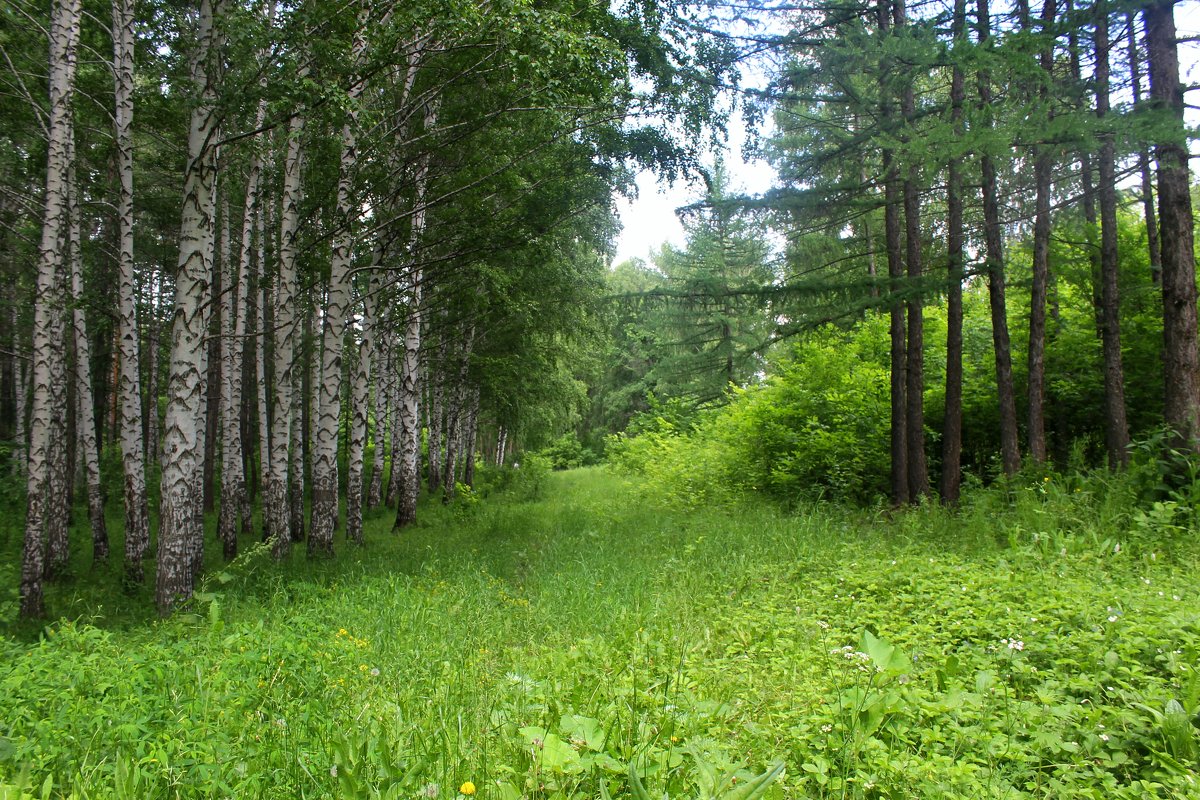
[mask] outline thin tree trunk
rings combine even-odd
[[[284,175],[277,275],[274,290],[274,368],[270,473],[265,508],[269,520],[268,529],[275,557],[281,559],[288,555],[292,541],[290,519],[291,510],[289,477],[293,386],[296,378],[295,339],[297,287],[295,238],[298,226],[303,156],[301,141],[304,128],[304,117],[297,113],[290,120]]]
[[[246,532],[247,501],[243,462],[244,445],[241,426],[243,361],[245,352],[248,304],[241,301],[249,297],[249,274],[254,245],[253,236],[261,173],[261,160],[256,151],[252,157],[247,181],[242,219],[239,253],[236,265],[231,257],[225,263],[227,288],[222,298],[222,332],[224,362],[222,372],[222,456],[220,512],[218,522],[218,534],[226,561],[237,557],[239,521]],[[260,101],[255,122],[255,130],[262,127],[265,116],[265,103]]]
[[[425,204],[431,157],[426,153],[420,159],[414,177],[414,212],[411,225],[410,251],[413,255],[410,267],[409,307],[405,323],[402,360],[400,371],[399,424],[400,434],[400,478],[395,529],[415,522],[420,485],[420,415],[419,402],[421,393],[420,378],[420,359],[424,278],[419,252],[426,221]],[[436,128],[439,109],[437,102],[425,105],[423,129],[428,132]]]
[[[1154,203],[1153,183],[1150,154],[1146,146],[1140,145],[1137,153],[1141,184],[1141,196],[1147,236],[1148,255],[1152,282],[1159,285],[1161,278],[1161,252],[1157,216]],[[1141,106],[1143,99],[1141,72],[1141,61],[1137,44],[1137,23],[1135,11],[1127,11],[1125,15],[1127,32],[1128,60],[1133,103],[1135,110]]]
[[[1184,122],[1184,89],[1180,84],[1176,29],[1173,14],[1174,0],[1157,0],[1143,6],[1148,51],[1151,98],[1164,123],[1170,120],[1171,130],[1161,135],[1155,147],[1158,170],[1159,219],[1161,227],[1164,359],[1164,419],[1190,449],[1200,451],[1200,354],[1197,341],[1197,300],[1187,131]]]
[[[1011,476],[1020,469],[1020,455],[1014,385],[1011,360],[1011,348],[1008,327],[1003,252],[996,170],[992,157],[985,153],[981,158],[985,251],[989,288],[989,294],[1000,419],[1001,464],[1004,474]],[[978,0],[979,43],[987,49],[990,39],[990,13],[987,0]],[[979,75],[978,87],[980,102],[987,115],[992,103],[991,79],[988,70],[982,70]],[[984,123],[986,127],[991,127],[990,116]]]
[[[28,392],[26,358],[23,346],[18,345],[18,307],[16,303],[12,306],[13,340],[14,357],[13,361],[14,405],[13,447],[12,458],[13,474],[19,477],[25,477],[28,466],[27,455],[27,431],[26,422],[28,407]]]
[[[363,467],[367,430],[369,401],[368,392],[371,373],[372,339],[375,333],[373,316],[370,312],[371,298],[363,297],[362,337],[358,350],[358,357],[354,369],[351,393],[351,414],[347,458],[347,510],[346,533],[347,539],[358,545],[364,544],[363,527]]]
[[[463,484],[473,488],[475,477],[475,462],[478,433],[478,425],[480,390],[475,384],[470,390],[468,402],[467,420],[464,429],[464,443],[465,447],[463,473]]]
[[[157,274],[152,272],[149,277],[149,313],[146,321],[147,335],[147,354],[148,364],[146,410],[147,420],[147,430],[145,444],[145,455],[147,463],[152,464],[161,471],[162,463],[161,430],[159,411],[160,373],[160,363],[161,349],[158,311],[160,288]]]
[[[68,181],[73,124],[71,117],[81,13],[80,0],[58,0],[52,6],[50,26],[50,52],[48,146],[46,181],[43,203],[43,224],[38,256],[31,369],[32,397],[27,484],[27,507],[20,589],[20,615],[26,619],[44,616],[43,576],[46,568],[46,539],[48,522],[65,514],[53,487],[54,418],[63,412],[55,408],[54,377],[63,359],[62,336],[55,337],[55,317],[61,318],[63,310],[59,276],[63,268],[63,232],[66,224]]]
[[[914,502],[930,493],[925,448],[924,419],[923,299],[920,286],[923,272],[920,221],[920,201],[918,191],[919,169],[914,163],[907,167],[902,189],[905,236],[906,271],[909,283],[909,298],[907,302],[907,340],[905,369],[906,385],[905,389],[906,465],[909,499]],[[915,117],[915,101],[912,77],[905,77],[901,99],[901,112],[906,130],[904,136],[910,140],[913,135],[911,128]],[[900,32],[907,23],[904,0],[893,0],[893,12],[896,29]]]
[[[134,0],[113,0],[114,61],[114,109],[116,154],[119,189],[117,204],[118,265],[119,279],[118,299],[119,377],[117,405],[120,411],[120,437],[124,478],[125,533],[124,556],[124,579],[128,586],[144,583],[143,560],[149,545],[149,518],[146,488],[146,440],[143,436],[143,419],[140,370],[140,337],[137,318],[137,291],[134,255],[133,204],[133,144],[132,135],[134,72]]]
[[[156,601],[160,614],[167,615],[178,599],[190,597],[195,583],[196,553],[202,545],[203,531],[200,518],[203,445],[202,417],[205,395],[205,336],[208,330],[207,295],[213,270],[215,156],[213,145],[216,117],[215,34],[213,0],[200,0],[197,30],[197,46],[192,75],[199,99],[190,118],[174,317],[168,385],[168,403],[164,429],[160,529],[158,545]]]
[[[266,216],[261,201],[256,215],[257,259],[257,274],[259,279],[257,333],[255,338],[257,382],[256,395],[259,447],[259,491],[261,502],[261,521],[264,541],[269,539],[272,521],[269,508],[271,460],[272,456],[271,437],[272,424],[267,390],[270,373],[267,344],[271,331],[268,321],[268,311],[273,296],[266,271]]]
[[[320,415],[317,431],[312,486],[312,527],[308,543],[308,555],[333,555],[333,534],[339,513],[338,492],[338,433],[341,407],[342,353],[350,294],[350,274],[355,236],[358,206],[353,195],[353,179],[357,164],[357,148],[358,102],[364,87],[361,77],[355,77],[348,92],[346,117],[343,123],[337,199],[338,232],[333,240],[330,281],[324,319],[320,390]],[[352,58],[357,70],[362,67],[366,53],[367,4],[360,6],[352,47]]]
[[[944,504],[953,505],[959,501],[961,482],[963,345],[963,286],[965,257],[964,210],[961,175],[957,157],[950,157],[947,170],[947,243],[948,265],[947,304],[947,346],[945,386],[945,404],[942,434],[942,469],[940,481],[940,496]],[[963,108],[965,97],[965,77],[963,69],[956,64],[952,70],[951,87],[951,125],[956,139],[964,139]],[[952,27],[955,48],[966,44],[965,20],[966,14],[966,0],[954,0]]]
[[[367,508],[376,508],[381,504],[383,479],[385,468],[385,443],[388,439],[388,428],[387,421],[389,405],[387,401],[389,393],[387,387],[390,361],[387,357],[385,341],[387,337],[382,327],[384,319],[382,302],[376,294],[375,311],[371,318],[373,329],[371,334],[373,399],[375,424],[373,433],[374,441],[372,470],[367,499]]]
[[[231,341],[221,335],[225,327],[226,307],[225,298],[231,288],[230,281],[225,277],[230,271],[232,249],[227,191],[221,195],[218,211],[219,220],[218,257],[215,261],[210,293],[214,301],[209,315],[210,321],[206,349],[204,465],[202,475],[202,500],[201,513],[214,510],[215,500],[214,482],[217,453],[224,379],[223,372],[225,353],[231,349]]]
[[[1110,109],[1109,92],[1109,12],[1106,0],[1098,0],[1096,11],[1095,53],[1096,63],[1096,113],[1102,129],[1098,159],[1101,236],[1100,256],[1102,283],[1102,339],[1104,359],[1106,413],[1105,418],[1106,446],[1110,467],[1117,469],[1127,465],[1129,437],[1126,415],[1120,329],[1118,277],[1119,273],[1115,149],[1115,133],[1103,129]]]
[[[894,152],[889,148],[882,151],[882,161],[885,207],[884,212],[885,246],[888,262],[890,365],[890,434],[891,500],[894,507],[909,503],[907,420],[906,306],[900,295],[904,277],[901,212],[902,206],[902,191]],[[885,57],[880,64],[881,103],[880,108],[881,125],[890,130],[895,121],[891,101],[893,64],[891,57]],[[888,0],[879,0],[877,11],[880,38],[890,37],[891,19],[891,6]]]
[[[462,427],[464,422],[469,368],[475,332],[473,324],[468,327],[459,357],[458,370],[453,379],[454,383],[446,393],[446,419],[445,438],[446,464],[443,476],[443,502],[449,502],[456,495],[459,472],[458,468],[463,437]]]
[[[445,386],[444,375],[440,369],[446,360],[446,332],[443,330],[437,349],[437,360],[427,359],[425,366],[426,383],[430,385],[429,415],[427,428],[428,432],[428,490],[432,494],[442,487],[443,452],[442,454]]]
[[[1050,198],[1053,163],[1053,152],[1051,146],[1043,143],[1034,147],[1035,217],[1033,236],[1032,279],[1028,350],[1028,436],[1030,456],[1035,463],[1044,463],[1047,457],[1045,430],[1045,373],[1046,309],[1049,279],[1049,246],[1051,229]],[[1039,101],[1046,107],[1050,101],[1049,85],[1054,62],[1053,41],[1043,45],[1039,60],[1043,73],[1043,83],[1038,92]],[[1047,37],[1056,15],[1055,0],[1044,0],[1041,25],[1043,37]],[[1047,117],[1052,117],[1053,111],[1047,107]]]
[[[77,434],[85,472],[90,529],[92,535],[94,563],[106,561],[110,551],[104,509],[104,500],[102,491],[92,385],[90,344],[87,336],[85,318],[82,306],[83,292],[80,214],[73,162],[70,169],[68,211],[69,221],[70,269],[73,333],[75,348],[75,369],[77,424]]]

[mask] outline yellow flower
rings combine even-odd
[[[463,795],[471,796],[475,794],[476,790],[474,783],[470,781],[465,781],[460,787],[459,792]]]

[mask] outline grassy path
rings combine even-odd
[[[819,507],[786,516],[766,507],[691,512],[659,508],[601,470],[553,475],[537,501],[500,497],[454,508],[428,508],[420,526],[393,537],[383,515],[368,523],[369,546],[330,563],[275,565],[253,558],[212,579],[191,612],[166,622],[107,628],[63,622],[39,641],[0,640],[0,783],[16,781],[24,768],[38,787],[50,776],[57,792],[85,797],[453,797],[466,781],[486,800],[615,796],[628,792],[626,769],[633,762],[655,797],[735,796],[743,780],[776,760],[788,766],[768,797],[1200,797],[1195,715],[1200,708],[1197,548],[1189,533],[1150,537],[1085,497],[1035,507],[979,504],[955,516],[928,509],[895,520]]]

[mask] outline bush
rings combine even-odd
[[[545,448],[540,451],[540,455],[548,460],[551,468],[555,470],[561,470],[572,469],[595,464],[597,460],[596,454],[590,448],[585,448],[574,433],[565,433]]]
[[[851,334],[828,326],[794,346],[788,358],[779,360],[774,373],[763,384],[736,392],[729,406],[688,417],[668,413],[662,406],[635,419],[629,433],[610,438],[605,452],[618,470],[644,475],[660,491],[689,503],[705,502],[747,490],[761,490],[788,501],[801,496],[822,496],[868,502],[886,493],[888,482],[888,372],[875,351],[875,328],[885,321],[872,318]]]

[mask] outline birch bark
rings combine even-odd
[[[368,395],[371,367],[372,339],[375,334],[369,299],[363,297],[362,337],[354,370],[351,392],[351,415],[347,459],[347,510],[346,531],[347,539],[359,545],[363,544],[362,514],[363,496],[363,461],[367,433]]]
[[[223,296],[222,333],[224,363],[222,373],[222,451],[221,494],[218,533],[226,560],[232,560],[237,554],[239,521],[246,532],[247,501],[243,459],[244,446],[241,424],[243,363],[245,356],[248,303],[240,302],[248,294],[251,263],[254,247],[254,221],[257,208],[262,166],[261,158],[256,149],[252,156],[247,180],[241,228],[239,254],[236,265],[231,257],[225,265],[227,288]],[[266,103],[260,100],[255,119],[255,130],[262,128],[265,119]]]
[[[399,420],[400,438],[399,489],[397,501],[397,512],[394,527],[402,527],[415,521],[420,484],[420,359],[424,276],[421,264],[420,247],[426,224],[426,212],[425,205],[430,174],[430,156],[427,151],[420,158],[414,176],[414,204],[410,242],[410,282],[400,375]],[[425,105],[423,129],[427,135],[437,127],[439,107],[435,102]]]
[[[49,36],[50,48],[48,147],[46,182],[43,203],[43,223],[38,258],[31,369],[32,399],[27,481],[27,507],[20,587],[20,615],[28,619],[44,616],[43,574],[45,570],[47,520],[66,511],[53,505],[56,499],[51,484],[51,451],[55,411],[52,384],[56,361],[62,362],[61,337],[54,339],[54,317],[62,315],[62,303],[58,293],[63,260],[62,233],[66,220],[67,184],[70,144],[74,134],[71,113],[80,25],[81,7],[79,0],[57,0],[52,7]]]
[[[323,326],[323,342],[319,388],[319,420],[315,440],[316,450],[313,465],[312,494],[312,524],[308,544],[308,555],[333,555],[333,536],[338,516],[338,432],[341,407],[340,390],[342,382],[342,351],[350,293],[350,270],[356,231],[357,206],[353,193],[353,179],[357,164],[358,103],[364,87],[363,81],[356,73],[348,93],[348,109],[343,123],[336,212],[340,228],[333,241],[330,280]],[[352,57],[357,73],[362,67],[366,53],[367,12],[365,5],[361,7],[352,46]]]
[[[303,160],[302,140],[305,124],[304,116],[296,113],[289,122],[287,151],[285,159],[279,241],[273,312],[274,332],[274,393],[272,405],[270,476],[264,510],[269,521],[268,532],[275,558],[283,558],[290,552],[291,540],[289,481],[288,476],[291,439],[292,393],[296,376],[295,343],[297,279],[296,270],[296,236],[299,220],[299,209]]]
[[[113,0],[115,154],[119,188],[117,203],[119,289],[118,294],[118,323],[119,353],[118,400],[123,473],[125,520],[124,577],[127,585],[141,584],[144,580],[143,559],[149,544],[149,520],[145,478],[146,440],[143,436],[143,419],[139,368],[141,353],[136,303],[137,293],[134,256],[133,205],[133,141],[132,136],[134,72],[134,0]]]
[[[179,256],[168,381],[167,412],[163,427],[163,464],[156,589],[156,601],[160,614],[167,615],[177,600],[192,595],[195,574],[195,554],[204,532],[197,512],[202,503],[203,420],[207,323],[206,302],[213,265],[215,164],[213,142],[216,123],[216,76],[210,62],[215,51],[213,0],[200,0],[192,74],[199,98],[190,116]]]
[[[102,492],[92,386],[90,346],[86,330],[85,317],[81,303],[83,294],[81,239],[79,202],[73,163],[70,170],[68,211],[69,219],[70,265],[73,335],[75,350],[75,367],[77,430],[79,446],[85,471],[89,521],[92,538],[94,561],[106,561],[110,552],[104,510],[104,500]]]

